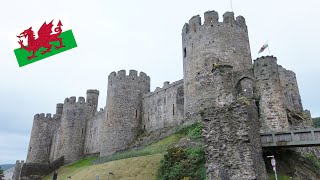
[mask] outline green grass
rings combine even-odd
[[[311,162],[312,162],[315,168],[319,170],[320,170],[320,160],[318,160],[316,156],[312,153],[306,153],[304,156]]]
[[[96,156],[95,157],[91,157],[80,159],[82,160],[76,161],[76,162],[66,166],[66,167],[73,168],[79,168],[88,166],[92,165],[92,161],[96,160],[97,159],[99,158]]]
[[[110,180],[118,179],[125,180],[139,179],[140,180],[151,180],[156,178],[157,170],[160,164],[161,159],[163,158],[163,154],[157,154],[153,155],[136,157],[119,160],[97,165],[87,165],[81,161],[74,164],[75,165],[61,167],[58,171],[58,180],[66,180],[70,176],[74,180],[86,180],[95,179],[96,175],[99,175],[99,180],[107,180],[109,172],[111,172],[115,175],[110,176]],[[44,180],[52,180],[52,174],[45,177]],[[76,166],[82,166],[77,168]]]
[[[186,126],[179,130],[178,130],[176,134],[183,136],[185,136],[193,140],[198,141],[200,140],[202,132],[202,128],[203,128],[201,123],[199,122],[197,122],[191,125]]]
[[[77,47],[77,46],[72,30],[69,30],[62,32],[60,36],[58,37],[62,38],[62,40],[64,47],[57,50],[55,47],[60,45],[58,41],[51,42],[49,43],[53,45],[51,51],[43,55],[42,56],[41,51],[46,50],[46,48],[42,47],[35,53],[36,57],[30,60],[27,59],[27,57],[32,55],[32,54],[31,50],[29,53],[27,50],[18,48],[14,50],[14,52],[18,61],[19,66],[21,67],[32,63],[43,59],[57,54],[68,50],[73,48]],[[17,45],[19,46],[18,42]]]
[[[285,175],[278,175],[278,180],[293,180],[293,178]],[[269,180],[275,180],[276,179],[274,173],[270,174],[268,174]]]
[[[182,137],[178,134],[177,134],[170,136],[160,141],[150,145],[140,150],[133,150],[125,152],[117,153],[113,155],[106,157],[100,159],[99,161],[104,163],[106,162],[123,159],[134,157],[150,155],[155,154],[161,154],[165,153],[168,147],[173,145],[178,142],[181,138]]]
[[[194,124],[177,129],[176,133],[159,141],[145,147],[140,150],[132,150],[115,154],[110,156],[101,158],[95,157],[88,158],[82,159],[72,164],[59,168],[58,173],[59,179],[67,179],[68,176],[70,176],[74,179],[94,179],[96,174],[103,175],[107,178],[107,172],[111,169],[116,174],[118,178],[122,179],[126,179],[126,176],[129,179],[144,179],[148,180],[156,178],[157,172],[160,165],[160,162],[167,150],[177,144],[181,139],[186,137],[194,140],[199,141],[201,136],[202,126],[199,122]],[[185,150],[189,158],[196,160],[199,155],[199,151],[198,147],[194,148],[190,148]],[[205,172],[204,163],[202,168],[196,172],[198,173]],[[44,178],[44,180],[48,180],[52,178],[52,173]],[[93,165],[92,163],[93,161],[102,163],[104,164]],[[113,178],[117,179],[116,177]]]

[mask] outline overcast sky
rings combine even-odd
[[[181,38],[181,31],[184,24],[193,16],[199,14],[202,18],[204,12],[208,10],[215,10],[219,12],[221,22],[223,12],[231,10],[229,0],[163,0],[159,1],[143,0],[112,1],[108,0],[73,1],[56,0],[48,3],[38,0],[19,1],[15,0],[10,0],[0,6],[1,27],[0,32],[0,84],[0,164],[7,163],[15,163],[16,159],[26,159],[28,145],[34,114],[39,113],[54,113],[56,104],[71,96],[85,96],[86,90],[94,88],[100,90],[99,106],[104,108],[106,100],[107,77],[110,72],[125,69],[133,69],[146,72],[151,78],[151,90],[158,86],[162,87],[164,81],[172,82],[183,78]],[[253,59],[259,57],[257,53],[261,46],[268,40],[271,54],[278,58],[278,63],[296,73],[303,103],[305,109],[310,109],[313,117],[320,116],[319,101],[319,80],[320,76],[319,65],[320,17],[319,12],[320,2],[316,0],[233,0],[233,8],[235,16],[243,15],[247,22]],[[11,34],[21,27],[28,28],[36,22],[44,22],[49,17],[63,17],[62,23],[68,22],[74,33],[78,47],[71,50],[24,67],[19,68],[13,52],[19,45],[13,46],[11,41],[17,41],[16,37]]]

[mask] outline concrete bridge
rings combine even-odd
[[[262,133],[260,134],[262,147],[270,147],[291,146],[299,147],[316,146],[320,146],[320,128],[309,128],[311,129],[293,130],[281,132],[276,132]]]

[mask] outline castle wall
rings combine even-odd
[[[267,180],[266,172],[262,155],[262,151],[259,134],[259,121],[256,119],[257,113],[252,100],[250,99],[248,103],[239,102],[234,102],[224,107],[212,107],[205,109],[202,115],[203,119],[203,135],[206,163],[206,170],[208,179],[216,180],[220,179],[227,180],[251,180],[255,179],[260,180]]]
[[[58,151],[58,146],[60,138],[59,133],[60,133],[61,117],[59,118],[53,123],[52,122],[52,127],[53,131],[52,134],[50,150],[49,161],[52,162],[57,159],[59,158],[58,155],[59,154]]]
[[[284,101],[286,108],[292,111],[297,112],[303,112],[303,109],[300,95],[296,77],[295,73],[293,71],[287,70],[281,66],[278,66],[279,75],[280,79],[281,86],[283,91]]]
[[[254,61],[254,73],[256,90],[255,95],[257,98],[257,103],[259,107],[260,113],[260,118],[262,125],[263,130],[283,130],[288,129],[289,125],[286,111],[284,103],[284,99],[278,71],[277,59],[272,56],[267,56],[259,58]]]
[[[200,16],[195,16],[190,19],[189,22],[184,25],[182,32],[182,45],[183,57],[185,104],[185,116],[186,120],[190,119],[193,115],[192,114],[199,111],[199,107],[197,103],[203,99],[202,94],[206,92],[197,86],[197,79],[202,72],[202,71],[206,71],[214,65],[232,65],[235,71],[243,71],[251,68],[252,64],[248,34],[245,20],[242,16],[238,16],[235,21],[233,12],[226,12],[223,16],[223,22],[218,22],[218,13],[214,11],[209,11],[204,14],[204,24],[201,24],[201,20]]]
[[[84,148],[84,153],[87,154],[99,153],[100,151],[100,147],[99,134],[101,130],[101,124],[103,120],[105,117],[105,111],[102,109],[100,109],[100,111],[96,113],[93,117],[88,119],[86,130],[85,145],[84,144],[85,150]]]
[[[144,72],[140,72],[138,77],[137,71],[133,70],[129,70],[129,75],[126,75],[126,70],[122,70],[117,73],[113,72],[108,76],[107,103],[106,108],[106,114],[105,118],[102,123],[102,127],[100,134],[100,138],[101,146],[100,155],[105,156],[109,155],[121,149],[126,147],[128,143],[134,140],[141,129],[142,119],[142,95],[150,91],[150,78]]]
[[[172,126],[176,126],[184,122],[184,110],[183,112],[184,105],[184,98],[183,83],[183,79],[169,84],[169,82],[165,82],[162,88],[158,88],[153,92],[148,93],[144,95],[143,94],[142,108],[143,106],[142,128],[147,131],[151,131],[162,128]]]
[[[24,162],[23,159],[20,163],[20,160],[17,160],[15,166],[14,172],[13,173],[12,180],[19,180],[20,178],[21,171],[22,169],[23,164],[24,166]]]
[[[50,159],[50,149],[52,141],[52,135],[55,128],[54,124],[58,121],[58,116],[54,116],[52,117],[49,113],[45,116],[45,113],[37,114],[34,117],[34,118],[31,135],[30,138],[28,151],[26,163],[49,163]]]

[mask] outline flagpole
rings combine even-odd
[[[232,0],[230,0],[231,11],[233,12]]]

